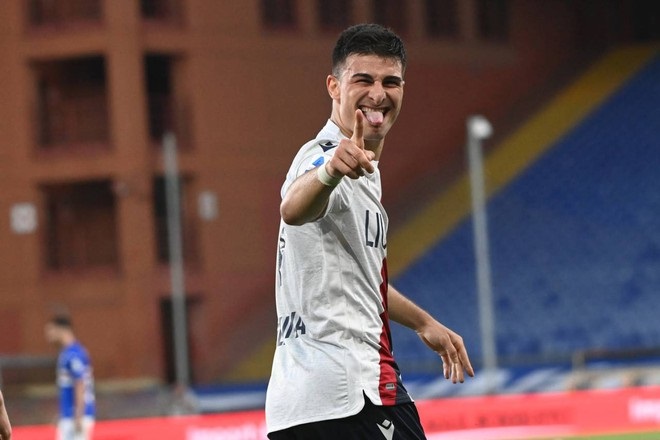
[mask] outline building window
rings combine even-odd
[[[332,31],[342,30],[350,25],[351,21],[351,16],[352,0],[318,0],[317,2],[320,28],[323,30]]]
[[[102,17],[102,0],[29,0],[28,7],[28,14],[30,26],[62,26],[79,23],[100,21]]]
[[[182,9],[181,0],[140,0],[140,11],[142,19],[164,22],[177,23],[182,21]]]
[[[197,238],[195,216],[195,210],[190,195],[191,179],[186,176],[179,180],[180,184],[180,206],[183,249],[182,248],[184,262],[189,263],[193,263],[197,262]],[[170,258],[168,235],[167,199],[165,178],[161,176],[154,178],[153,187],[154,227],[156,238],[156,254],[159,263],[165,264],[169,263]]]
[[[86,182],[45,185],[41,188],[45,203],[46,267],[52,270],[83,269],[107,266],[116,266],[118,262],[116,221],[115,216],[115,199],[110,180],[99,180]]]
[[[425,0],[424,4],[425,8],[425,23],[427,35],[434,38],[455,38],[458,34],[458,17],[457,0]]]
[[[405,33],[407,29],[407,17],[405,5],[405,1],[401,0],[372,0],[372,9],[375,22],[384,26],[391,28],[398,33]]]
[[[173,304],[171,293],[159,300],[161,323],[162,351],[164,357],[163,361],[164,369],[164,378],[166,383],[171,384],[176,383],[177,377],[175,345],[173,331],[174,327]],[[192,384],[196,384],[196,368],[200,355],[198,340],[195,330],[195,323],[200,321],[200,314],[203,307],[202,295],[194,292],[186,292],[185,302],[187,347],[187,360],[189,367],[189,379]]]
[[[71,149],[82,144],[88,147],[91,143],[107,147],[109,132],[105,64],[104,59],[100,56],[59,61],[34,62],[33,67],[36,76],[37,112],[37,139],[39,147],[43,149]]]
[[[261,0],[262,23],[266,28],[275,29],[294,29],[297,25],[296,3],[295,0]]]
[[[509,36],[509,7],[508,0],[477,0],[477,15],[478,31],[479,37],[485,40],[502,41],[506,41]]]
[[[148,126],[150,139],[154,145],[160,145],[164,134],[170,131],[176,135],[180,147],[185,148],[190,145],[190,134],[188,128],[189,115],[183,104],[184,99],[177,91],[181,92],[177,86],[183,80],[177,77],[182,74],[183,66],[183,61],[169,55],[152,54],[145,57],[145,87],[147,92]]]
[[[145,58],[146,84],[148,107],[148,124],[149,134],[152,141],[157,143],[161,141],[164,133],[174,130],[172,83],[172,74],[171,70],[172,62],[169,56],[154,55],[150,55]]]

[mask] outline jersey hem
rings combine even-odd
[[[340,414],[327,416],[318,416],[291,422],[280,426],[275,426],[273,427],[267,426],[267,432],[272,433],[284,430],[301,425],[312,423],[321,422],[331,420],[335,420],[350,417],[355,415],[359,413],[364,408],[366,403],[365,400],[366,396],[363,394],[360,404],[356,408],[350,409]]]

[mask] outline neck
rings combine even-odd
[[[74,336],[72,335],[65,335],[61,338],[60,343],[60,344],[63,348],[72,345],[75,341],[76,340]]]

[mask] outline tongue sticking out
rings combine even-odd
[[[369,123],[373,125],[379,125],[383,123],[383,113],[380,111],[366,111],[368,112],[364,112],[364,114]]]

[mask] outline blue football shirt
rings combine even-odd
[[[57,384],[59,389],[60,413],[60,418],[73,418],[75,410],[75,385],[76,381],[82,381],[84,385],[84,399],[85,405],[84,416],[95,416],[95,402],[93,376],[93,372],[88,351],[77,341],[72,344],[62,349],[58,357],[57,366]]]

